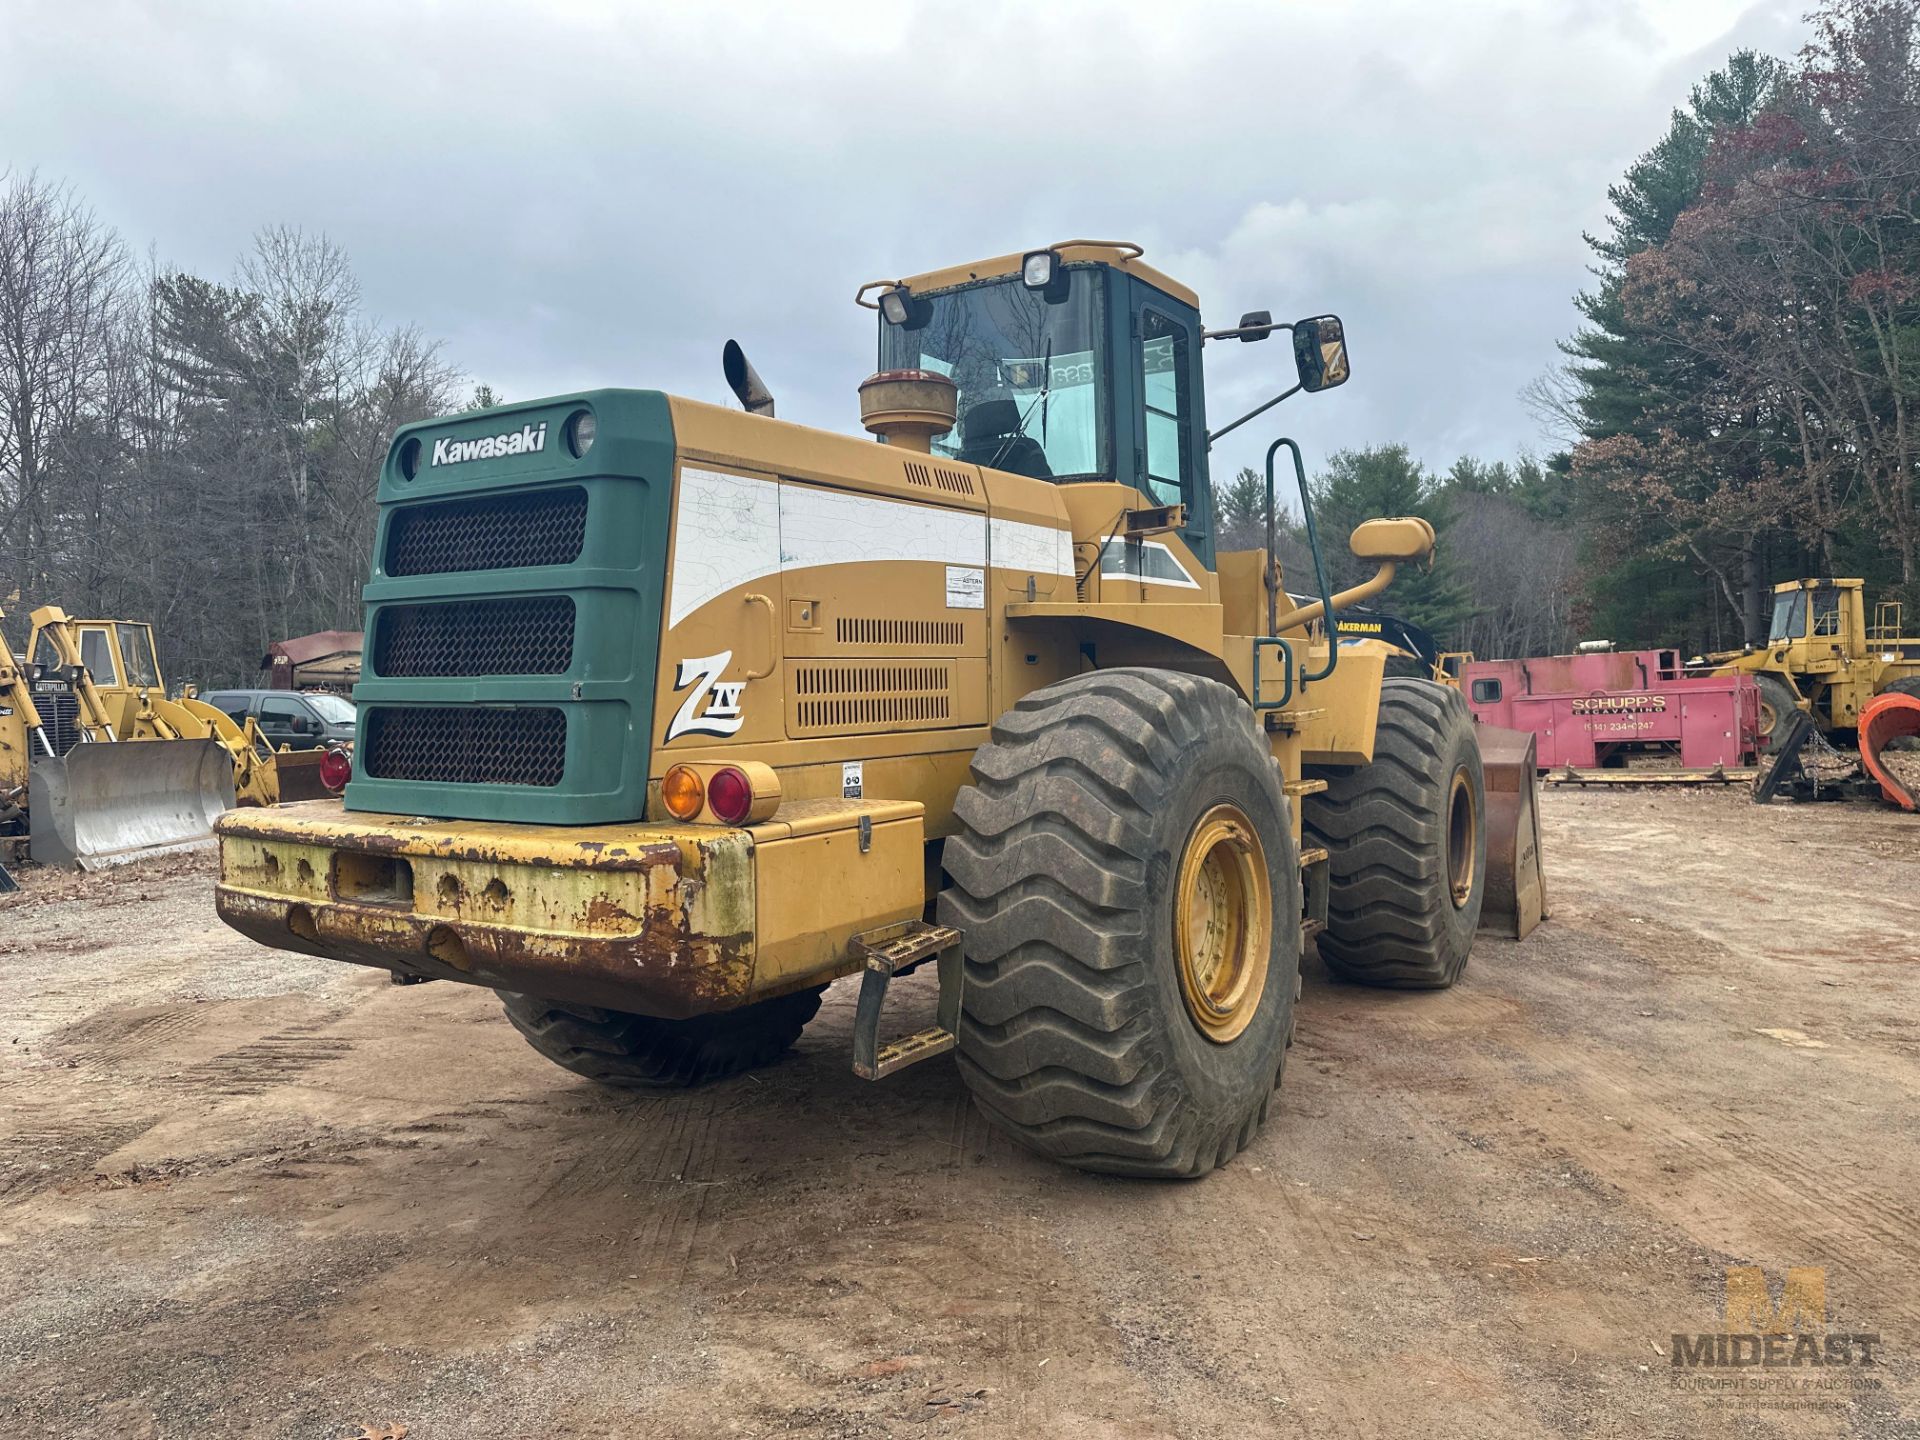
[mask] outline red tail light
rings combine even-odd
[[[739,824],[746,820],[752,811],[754,802],[753,786],[747,775],[738,768],[728,766],[713,772],[707,783],[707,804],[717,818],[727,824]]]
[[[322,785],[331,792],[338,793],[343,790],[351,777],[352,763],[351,756],[344,750],[335,749],[327,752],[319,762],[318,777]]]

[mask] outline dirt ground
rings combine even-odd
[[[1311,959],[1298,1040],[1271,1123],[1239,1161],[1197,1184],[1150,1184],[1081,1177],[1019,1152],[984,1125],[944,1059],[870,1086],[848,1072],[852,989],[838,985],[794,1056],[774,1069],[671,1099],[612,1096],[547,1065],[517,1039],[486,992],[445,984],[394,988],[378,973],[261,950],[217,924],[203,858],[84,878],[33,872],[0,906],[0,1407],[22,1434],[62,1436],[500,1436],[1483,1436],[1920,1435],[1920,1085],[1920,820],[1866,804],[1752,808],[1742,794],[1550,792],[1543,798],[1554,920],[1523,945],[1484,939],[1461,985],[1446,994],[1384,995],[1332,982]],[[1820,1392],[1677,1392],[1672,1334],[1721,1331],[1727,1265],[1824,1267],[1828,1332],[1877,1334],[1874,1367],[1790,1372]],[[902,982],[930,1012],[932,977]]]

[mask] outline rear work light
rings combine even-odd
[[[351,777],[352,761],[349,753],[341,749],[331,749],[324,754],[318,765],[318,777],[322,785],[330,792],[337,794],[343,790]]]

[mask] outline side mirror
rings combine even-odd
[[[1332,388],[1346,382],[1350,373],[1342,323],[1337,316],[1327,315],[1297,321],[1293,328],[1294,352],[1300,387],[1310,393]]]
[[[311,723],[306,717],[296,716],[290,718],[289,728],[292,733],[301,734],[308,733],[312,727]]]

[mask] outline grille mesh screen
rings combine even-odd
[[[427,677],[562,674],[572,666],[576,612],[572,598],[564,596],[514,597],[444,603],[388,606],[379,612],[373,655],[373,673],[386,677]]]
[[[588,496],[578,487],[422,505],[397,509],[389,526],[385,570],[391,576],[464,572],[572,563],[581,556],[584,540]]]
[[[375,778],[463,784],[503,784],[550,787],[559,784],[565,768],[566,721],[563,711],[552,707],[478,708],[450,707],[373,707],[366,712],[365,774]]]

